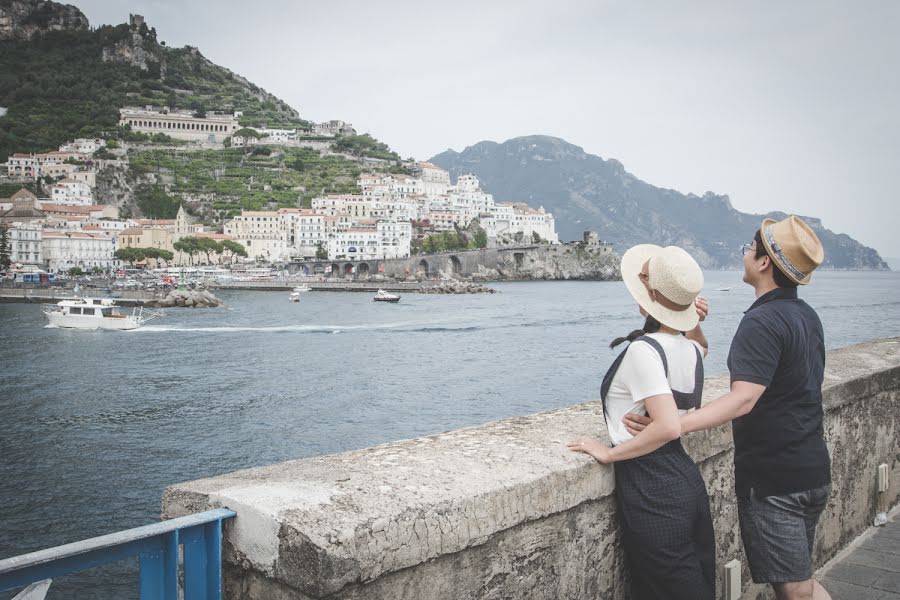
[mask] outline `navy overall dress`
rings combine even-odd
[[[679,438],[646,455],[615,463],[616,493],[625,552],[631,579],[633,600],[715,600],[715,541],[706,488],[697,466],[684,450]],[[697,349],[694,391],[688,393],[672,390],[677,407],[683,410],[699,407],[703,385],[703,370],[702,357]],[[601,390],[605,418],[607,418],[606,398],[613,379],[628,349],[627,347],[615,360],[604,378]],[[631,343],[647,343],[659,353],[668,378],[668,362],[662,346],[651,337],[641,336]]]

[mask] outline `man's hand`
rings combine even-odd
[[[609,464],[611,461],[610,452],[610,448],[598,440],[587,438],[578,439],[568,443],[567,446],[572,451],[584,453],[589,455],[602,464]]]
[[[623,416],[622,420],[628,432],[635,436],[642,431],[652,422],[652,418],[647,415],[642,415],[628,412]]]

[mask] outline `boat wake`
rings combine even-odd
[[[336,333],[348,331],[360,331],[394,329],[408,327],[410,323],[398,323],[394,324],[362,325],[296,325],[274,326],[232,326],[196,327],[147,326],[131,331],[138,332],[192,332],[215,333],[240,333],[249,332],[272,333]]]
[[[462,333],[501,329],[517,328],[573,326],[583,326],[595,323],[597,318],[594,314],[580,318],[570,319],[543,319],[527,321],[515,320],[504,322],[478,323],[474,324],[468,320],[448,320],[428,323],[418,322],[408,322],[350,325],[333,325],[329,324],[315,325],[234,326],[186,327],[158,325],[145,326],[130,332],[165,333],[289,333],[312,334],[331,334],[376,331],[383,331],[387,333],[439,333],[443,332]]]

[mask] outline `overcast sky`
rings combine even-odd
[[[459,151],[481,140],[503,141],[520,135],[543,134],[561,137],[599,156],[619,159],[631,173],[654,185],[700,194],[708,190],[729,195],[735,208],[749,212],[776,210],[819,216],[831,230],[847,233],[887,256],[900,257],[898,182],[900,159],[900,2],[758,1],[487,1],[423,2],[419,1],[155,0],[73,0],[94,25],[126,23],[129,11],[142,14],[169,46],[197,45],[204,55],[279,96],[311,120],[342,119],[388,143],[403,156],[426,159],[450,147]]]

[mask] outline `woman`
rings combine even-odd
[[[612,348],[628,340],[629,344],[614,362],[604,378],[601,395],[612,448],[595,439],[576,440],[567,444],[571,450],[588,454],[603,464],[615,463],[616,489],[624,547],[632,581],[632,597],[637,600],[715,600],[715,543],[707,493],[698,468],[681,446],[680,414],[699,405],[703,383],[702,357],[707,353],[707,343],[699,324],[709,310],[705,299],[698,296],[703,284],[703,274],[695,260],[679,247],[662,247],[647,244],[633,247],[623,255],[621,266],[623,280],[646,320],[643,328],[610,343]],[[621,421],[626,412],[649,414],[653,422],[633,437]]]

